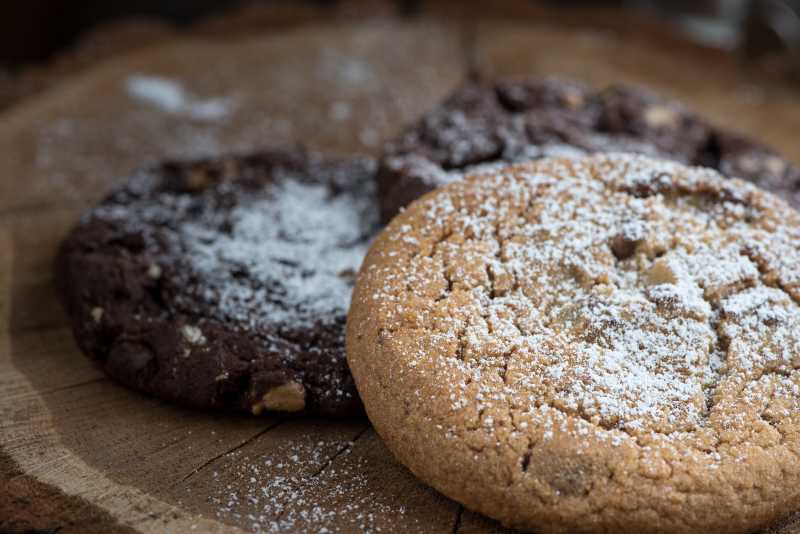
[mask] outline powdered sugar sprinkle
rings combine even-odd
[[[411,320],[430,328],[431,345],[407,343],[408,369],[440,369],[442,381],[450,383],[450,418],[477,408],[481,426],[490,432],[507,424],[518,430],[521,421],[537,422],[540,429],[567,422],[562,416],[577,416],[616,443],[622,435],[639,439],[690,439],[753,424],[753,400],[740,388],[749,383],[775,383],[776,391],[793,392],[800,383],[800,310],[794,272],[785,266],[800,264],[798,218],[785,204],[740,181],[725,181],[711,170],[693,169],[640,156],[614,154],[570,160],[550,160],[470,178],[467,188],[456,183],[422,204],[420,223],[390,226],[388,239],[403,246],[390,247],[395,267],[370,270],[370,276],[390,282],[370,297],[387,316],[387,332],[398,332]],[[411,294],[398,293],[392,280],[400,277]],[[800,397],[788,392],[784,401],[800,407]],[[757,427],[774,439],[781,439],[768,425]],[[458,299],[460,311],[454,314],[448,301]],[[421,305],[420,294],[425,290],[432,301]],[[545,429],[542,439],[551,439],[554,431]],[[418,311],[418,319],[408,319],[412,308]],[[437,275],[447,281],[431,284]]]

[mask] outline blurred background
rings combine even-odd
[[[0,69],[7,75],[27,66],[45,61],[61,50],[70,47],[83,36],[101,26],[112,24],[161,24],[173,28],[187,27],[218,14],[241,8],[245,4],[321,5],[332,4],[335,0],[273,1],[215,0],[85,0],[78,2],[63,0],[0,0]],[[739,51],[745,59],[756,60],[776,56],[791,63],[796,72],[800,72],[800,0],[602,0],[590,1],[571,0],[550,3],[566,7],[591,4],[645,11],[662,18],[665,23],[677,25],[695,38],[705,43]],[[400,12],[413,16],[420,2],[413,0],[395,0]]]
[[[0,110],[53,86],[84,68],[133,50],[161,43],[178,35],[228,37],[245,33],[263,33],[319,19],[321,13],[335,23],[385,16],[420,17],[436,3],[440,14],[456,11],[471,14],[470,5],[514,15],[520,6],[535,7],[539,12],[555,10],[573,15],[592,25],[592,13],[602,13],[606,22],[622,13],[635,12],[637,21],[647,18],[668,30],[675,30],[697,42],[733,53],[742,63],[779,78],[800,83],[800,0],[500,0],[491,2],[447,0],[85,0],[78,2],[64,0],[0,0]]]

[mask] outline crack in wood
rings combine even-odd
[[[173,438],[173,441],[168,442],[163,444],[157,448],[143,455],[143,456],[148,457],[157,457],[161,452],[170,448],[184,441],[180,438]]]
[[[318,477],[333,464],[336,459],[343,455],[346,451],[351,450],[353,446],[368,430],[372,428],[370,424],[367,424],[349,441],[345,445],[341,447],[331,456],[327,460],[319,469],[304,479],[304,483],[315,479]],[[278,514],[275,519],[278,521],[283,518],[289,507],[284,507]]]
[[[72,335],[72,328],[68,317],[64,313],[58,317],[58,320],[63,320],[63,322],[58,322],[54,321],[48,322],[43,321],[38,324],[32,324],[16,326],[13,321],[9,321],[9,333],[15,336],[29,335],[34,334],[47,334],[62,331]],[[73,340],[72,344],[77,348]]]
[[[307,478],[314,479],[320,475],[333,464],[335,460],[347,451],[351,449],[356,442],[371,428],[371,425],[365,425],[363,429],[358,432],[355,437],[340,448],[315,472]]]
[[[279,419],[273,423],[237,444],[237,445],[218,454],[206,461],[191,471],[174,484],[172,485],[173,487],[186,482],[195,475],[215,462],[219,459],[240,449],[251,443],[263,435],[287,421],[287,419]]]
[[[69,390],[83,387],[89,385],[105,382],[109,382],[111,380],[106,376],[101,376],[86,380],[76,383],[57,387],[41,391],[39,395],[48,395]]]
[[[456,511],[452,532],[452,534],[457,534],[461,528],[462,518],[464,510],[464,506],[458,503],[458,507]]]

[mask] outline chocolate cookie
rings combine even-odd
[[[245,409],[257,414],[264,410],[345,415],[363,411],[344,359],[344,324],[353,280],[378,219],[373,189],[374,162],[363,160],[330,161],[297,150],[272,152],[189,163],[170,163],[139,173],[86,215],[62,245],[56,265],[60,292],[72,320],[75,337],[83,351],[99,360],[107,373],[123,384],[164,399],[193,407]]]
[[[422,479],[464,505],[513,526],[543,532],[749,532],[800,508],[800,282],[800,215],[780,199],[738,179],[725,179],[715,171],[639,156],[614,154],[571,159],[550,158],[467,177],[421,198],[394,219],[371,248],[359,274],[348,319],[347,358],[371,422],[397,458]]]
[[[744,137],[715,127],[677,102],[665,99],[644,89],[626,86],[614,86],[600,92],[576,82],[554,79],[501,82],[494,85],[476,83],[467,84],[386,148],[378,174],[378,192],[383,220],[387,222],[403,207],[423,194],[456,179],[476,165],[505,164],[556,155],[579,155],[598,152],[632,152],[715,168],[727,176],[741,177],[779,194],[795,206],[800,206],[800,171],[768,149]]]

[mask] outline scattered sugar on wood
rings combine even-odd
[[[212,121],[221,119],[230,114],[234,101],[228,97],[209,98],[203,99],[192,95],[179,81],[158,76],[138,74],[129,77],[126,81],[126,89],[131,98],[150,104],[166,112],[183,115],[195,120]]]
[[[387,517],[403,516],[407,512],[404,506],[393,501],[386,495],[373,492],[377,481],[369,479],[368,459],[364,457],[350,457],[354,443],[335,440],[324,440],[313,443],[297,439],[291,446],[294,453],[284,460],[269,458],[256,458],[236,452],[226,456],[233,461],[232,473],[226,473],[224,477],[216,472],[212,473],[213,485],[209,501],[217,510],[217,519],[246,525],[255,532],[295,532],[300,531],[329,532],[391,532],[381,527]],[[416,520],[404,518],[404,524],[417,524]],[[420,524],[419,532],[425,531]],[[334,462],[332,450],[337,457]]]

